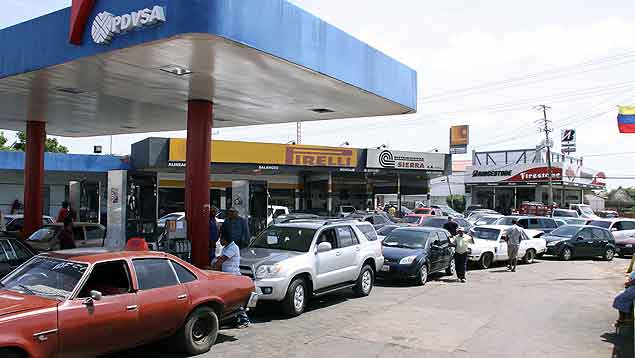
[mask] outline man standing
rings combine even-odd
[[[512,226],[506,230],[506,236],[507,246],[509,261],[508,269],[512,272],[516,272],[517,262],[517,258],[521,239],[522,233],[522,228],[516,224],[519,222],[514,218],[512,221]]]
[[[209,232],[210,242],[210,262],[214,261],[216,254],[216,250],[219,234],[218,225],[216,220],[217,210],[213,205],[210,209],[210,224],[209,222],[210,228]]]
[[[463,226],[456,228],[457,234],[450,239],[451,243],[455,248],[455,254],[454,256],[456,273],[459,281],[465,283],[466,281],[466,277],[468,253],[468,245],[474,243],[473,238],[469,235],[465,235]]]
[[[443,226],[443,228],[449,232],[450,232],[451,236],[456,236],[457,234],[457,230],[459,227],[457,223],[453,221],[453,219],[450,215],[448,218],[447,224],[446,222]]]
[[[57,223],[63,223],[67,216],[69,216],[69,212],[68,207],[69,209],[69,205],[68,201],[63,201],[62,203],[62,207],[59,211],[56,220]]]
[[[238,215],[238,211],[234,208],[230,208],[227,213],[227,217],[223,224],[221,236],[226,239],[230,242],[234,242],[240,249],[244,248],[248,246],[250,242],[250,235],[247,220],[243,218]]]
[[[215,270],[224,272],[239,276],[241,275],[239,266],[240,262],[240,250],[237,244],[231,240],[231,236],[223,234],[220,239],[223,247],[221,256],[215,259],[212,264],[213,269]],[[250,325],[250,321],[243,307],[240,311],[237,317],[237,322],[238,328],[245,328]]]

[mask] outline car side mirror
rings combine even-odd
[[[319,242],[317,249],[317,253],[327,252],[332,250],[332,245],[328,242],[321,242],[320,244]]]
[[[83,304],[87,306],[91,306],[95,303],[93,302],[99,301],[101,300],[103,296],[101,292],[100,291],[92,290],[90,292],[90,297],[86,298],[83,303]]]
[[[439,249],[440,247],[440,241],[437,240],[432,243],[431,248],[435,249]]]

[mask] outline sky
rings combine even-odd
[[[550,106],[548,117],[553,123],[556,151],[561,128],[576,128],[578,135],[578,156],[582,156],[587,167],[604,171],[609,178],[625,177],[634,179],[608,179],[609,187],[635,186],[635,135],[619,135],[616,122],[617,105],[635,105],[635,25],[630,14],[635,13],[635,2],[622,0],[606,2],[583,0],[536,0],[532,1],[474,0],[430,1],[426,0],[294,0],[292,2],[415,69],[418,73],[419,89],[418,112],[410,116],[366,118],[304,123],[302,143],[338,146],[345,142],[356,148],[376,147],[385,144],[396,150],[428,151],[436,149],[447,153],[450,125],[470,124],[470,151],[523,149],[536,147],[545,136],[539,132],[536,122],[543,115],[533,107],[543,104]],[[69,6],[72,0],[2,0],[4,6],[0,16],[0,29]],[[284,143],[295,139],[296,124],[222,129],[214,131],[214,139],[259,141]],[[92,153],[93,145],[101,145],[109,152],[110,137],[79,139],[59,138],[73,153]],[[184,137],[185,132],[166,132],[114,137],[113,153],[128,154],[132,143],[149,136]]]

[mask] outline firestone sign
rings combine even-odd
[[[155,6],[151,9],[147,8],[119,16],[106,12],[102,12],[97,15],[92,26],[92,37],[95,43],[102,45],[108,45],[114,36],[147,27],[166,22],[165,9],[160,6]]]

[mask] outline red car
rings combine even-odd
[[[33,258],[0,281],[0,358],[27,357],[88,357],[121,351],[170,336],[188,354],[199,354],[209,351],[216,339],[220,321],[234,315],[243,307],[254,307],[257,301],[253,282],[247,277],[201,270],[171,255],[154,252],[110,252],[99,249],[79,249],[43,254]]]
[[[405,216],[401,219],[400,223],[407,224],[409,225],[407,226],[421,226],[423,223],[424,219],[435,215],[425,214],[410,214]]]

